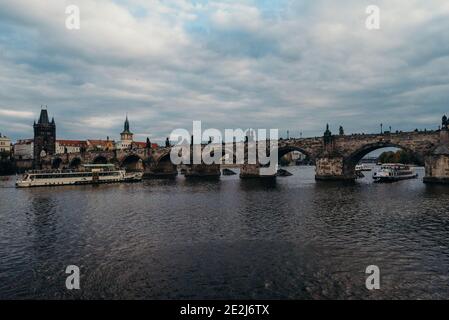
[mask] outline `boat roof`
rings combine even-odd
[[[90,168],[95,168],[110,167],[108,168],[112,167],[115,167],[114,164],[85,164],[82,166]]]
[[[400,163],[386,163],[382,164],[382,166],[391,167],[404,166],[408,166],[408,165]]]

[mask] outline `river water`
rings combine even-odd
[[[134,184],[15,189],[13,177],[8,181],[0,181],[0,298],[79,299],[103,298],[146,299],[235,298],[256,299],[362,299],[449,298],[449,186],[429,186],[422,183],[423,169],[418,168],[419,178],[390,184],[373,184],[368,171],[367,177],[353,183],[315,182],[314,167],[289,167],[294,176],[279,178],[275,181],[240,180],[238,176],[222,176],[219,181],[189,181],[180,176],[173,180],[149,180]],[[380,290],[368,291],[365,286],[366,268],[371,264],[380,268]],[[81,273],[80,290],[66,290],[67,265],[78,265]]]

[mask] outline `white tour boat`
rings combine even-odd
[[[16,181],[16,187],[57,186],[68,185],[91,184],[140,181],[142,178],[142,173],[135,173],[127,174],[125,170],[116,170],[113,164],[89,164],[87,165],[83,165],[84,169],[83,171],[64,170],[35,170],[26,172],[23,176]]]
[[[356,171],[371,171],[372,169],[372,168],[365,164],[357,164],[355,168]]]
[[[373,179],[377,182],[391,182],[400,180],[417,178],[418,174],[413,171],[408,165],[400,164],[383,164],[379,171],[374,172]]]

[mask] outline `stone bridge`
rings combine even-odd
[[[78,153],[69,153],[53,155],[49,155],[43,158],[40,166],[44,169],[60,169],[65,168],[78,169],[84,164],[114,164],[119,168],[125,168],[129,171],[144,171],[148,175],[172,175],[177,174],[177,169],[170,161],[170,148],[137,148],[133,149],[107,151],[89,151]]]
[[[340,180],[350,180],[355,179],[355,166],[365,155],[377,149],[388,147],[393,147],[400,148],[414,155],[420,165],[425,165],[428,170],[426,160],[429,161],[434,155],[438,146],[445,143],[446,138],[448,134],[447,130],[438,131],[408,132],[377,134],[342,136],[324,136],[322,147],[316,159],[316,179],[321,180],[335,179]],[[427,170],[426,175],[430,172]]]
[[[281,140],[277,144],[278,158],[292,151],[298,151],[306,155],[310,160],[316,164],[316,180],[355,180],[355,166],[365,155],[379,148],[392,147],[400,148],[413,154],[420,164],[425,166],[426,174],[424,182],[436,182],[449,183],[449,131],[447,123],[440,130],[430,131],[421,131],[373,134],[332,135],[328,128],[322,137]],[[105,151],[95,151],[48,156],[42,159],[42,167],[47,168],[75,168],[85,163],[112,163],[130,170],[143,170],[146,176],[172,176],[177,174],[177,168],[170,160],[171,147],[161,148],[152,149],[147,148],[127,150]],[[185,171],[186,176],[220,176],[220,164],[190,164],[182,166]],[[246,155],[244,162],[241,166],[241,177],[260,177],[260,164],[247,164]],[[229,154],[235,162],[235,150],[240,144],[247,151],[248,143],[240,142],[230,146],[224,145],[221,152],[222,160]]]

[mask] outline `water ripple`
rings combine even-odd
[[[12,181],[0,181],[0,298],[82,299],[97,298],[152,298],[157,299],[186,298],[383,299],[428,298],[449,299],[449,216],[447,187],[426,186],[419,180],[410,180],[392,184],[373,184],[368,177],[351,184],[314,182],[312,167],[289,168],[295,175],[273,181],[240,180],[237,176],[227,176],[218,181],[187,181],[181,176],[174,180],[151,180],[138,184],[26,189],[15,189]],[[65,267],[71,263],[81,267],[82,291],[65,290]],[[379,265],[382,274],[381,290],[369,291],[365,288],[365,267],[372,264]]]

